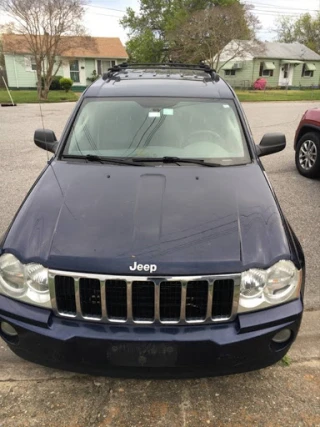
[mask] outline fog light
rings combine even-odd
[[[292,331],[289,329],[283,329],[275,335],[272,339],[273,342],[281,344],[287,342],[291,337]]]
[[[18,334],[15,328],[8,323],[6,322],[1,322],[0,325],[1,330],[6,336],[11,337],[16,337]]]

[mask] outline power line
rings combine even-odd
[[[313,9],[304,9],[280,7],[275,5],[258,3],[253,3],[249,0],[250,1],[246,4],[250,4],[254,6],[259,6],[252,8],[252,12],[260,15],[271,16],[285,16],[298,17],[304,12],[320,12]],[[122,13],[126,13],[126,11],[118,9],[111,8],[103,6],[87,5],[88,8],[101,9],[120,12]],[[114,15],[102,12],[94,11],[91,11],[91,13],[95,14],[119,19],[123,16],[119,15]],[[273,8],[273,10],[263,9],[259,7],[261,6]],[[287,13],[293,10],[293,13]]]
[[[254,7],[254,9],[268,9],[270,8],[274,10],[282,10],[286,11],[287,10],[292,11],[290,10],[305,12],[319,12],[319,10],[306,8],[295,8],[283,6],[279,6],[274,4],[266,3],[255,3],[249,0],[244,0],[244,4],[245,3],[249,5],[253,5]]]
[[[270,12],[266,9],[270,8],[274,10],[270,11],[271,12],[276,11],[282,11],[282,13],[286,13],[287,9],[289,11],[296,11],[298,12],[293,12],[298,14],[301,10],[301,14],[303,12],[318,12],[318,10],[313,9],[299,8],[283,7],[275,5],[268,3],[255,3],[249,0],[248,1],[244,0],[244,3],[255,6],[253,10],[256,10],[260,12]],[[103,9],[108,10],[115,11],[123,13],[127,13],[125,12],[127,11],[118,9],[104,6],[92,5],[88,5],[87,7],[99,9]],[[114,16],[112,15],[107,15],[110,16]],[[103,14],[102,11],[101,14]]]
[[[87,7],[100,9],[104,9],[114,11],[122,12],[123,13],[127,13],[125,12],[127,11],[113,8],[111,8],[104,6],[91,5],[87,5]]]
[[[260,6],[276,8],[284,9],[288,9],[293,10],[291,9],[300,10],[304,10],[317,11],[316,9],[306,8],[307,7],[297,8],[292,8],[288,6],[288,7],[275,4],[267,3],[256,3],[253,1],[243,0],[245,3],[252,4],[252,5],[260,7]]]
[[[257,12],[263,14],[270,14],[287,15],[294,15],[299,16],[304,13],[294,12],[290,13],[288,10],[288,12],[274,11],[269,11],[258,9],[254,9],[250,12]]]
[[[120,19],[123,17],[120,15],[115,15],[109,14],[102,12],[95,11],[91,10],[89,11],[88,9],[86,10],[95,15],[111,17]]]

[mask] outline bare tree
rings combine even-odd
[[[265,53],[265,45],[257,40],[233,40],[223,48],[223,50],[218,52],[216,56],[211,60],[210,65],[218,71],[225,65],[229,62],[234,60],[238,61],[246,59],[249,55],[254,57],[258,57]]]
[[[47,99],[50,86],[62,63],[62,56],[67,52],[77,47],[84,47],[89,44],[93,43],[90,38],[85,35],[84,27],[81,24],[85,10],[83,6],[86,4],[86,0],[0,0],[0,11],[4,10],[13,21],[9,24],[12,32],[21,36],[16,38],[11,37],[11,42],[5,46],[6,50],[12,52],[19,51],[18,46],[21,42],[21,37],[30,54],[34,58],[36,65],[37,85],[38,95],[40,99]]]
[[[304,45],[318,53],[320,53],[320,34],[319,30],[320,22],[320,11],[316,14],[310,15],[309,13],[301,14],[299,17],[295,18],[285,16],[279,17],[276,21],[276,25],[277,41],[281,42],[288,43],[298,42]]]
[[[259,25],[257,18],[250,12],[250,7],[236,3],[231,5],[221,6],[216,6],[208,10],[203,10],[192,14],[190,18],[176,31],[172,32],[170,36],[172,47],[171,51],[173,60],[185,61],[190,62],[207,61],[214,69],[220,61],[220,55],[226,45],[235,39],[239,39],[249,40],[254,38],[255,32]],[[233,55],[235,58],[239,54],[243,47],[239,45]]]

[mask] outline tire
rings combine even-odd
[[[320,176],[320,133],[316,132],[309,132],[301,137],[297,144],[295,156],[295,160],[296,166],[300,174],[308,178],[315,178]]]

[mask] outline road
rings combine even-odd
[[[256,142],[267,132],[281,131],[287,135],[288,147],[284,152],[264,158],[263,162],[285,213],[301,241],[305,251],[308,269],[307,277],[306,308],[302,330],[290,353],[291,365],[286,367],[281,364],[256,372],[209,379],[160,381],[128,380],[93,377],[48,369],[25,362],[12,354],[4,343],[0,341],[0,427],[40,426],[79,427],[97,426],[116,427],[157,426],[166,427],[207,426],[222,427],[253,426],[320,427],[320,376],[319,325],[320,291],[319,287],[320,265],[318,261],[320,244],[320,223],[318,219],[320,204],[320,181],[313,181],[302,178],[295,170],[292,143],[295,129],[302,114],[312,103],[264,103],[244,105]],[[4,232],[15,212],[35,179],[45,165],[47,154],[33,145],[32,138],[34,129],[42,126],[38,105],[23,105],[12,108],[0,108],[0,234]],[[53,104],[43,106],[45,127],[55,130],[58,138],[72,109],[73,104]]]

